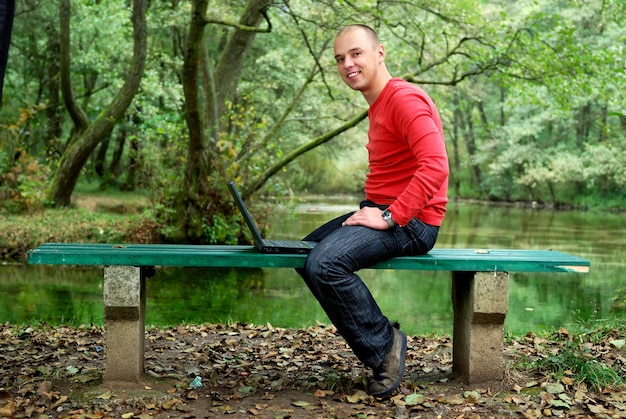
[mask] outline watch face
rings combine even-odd
[[[385,220],[389,226],[389,227],[393,227],[395,226],[395,222],[393,220],[391,212],[388,210],[384,210],[381,215],[382,215],[383,220]]]

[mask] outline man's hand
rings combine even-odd
[[[365,207],[356,212],[345,221],[342,225],[347,226],[359,225],[367,227],[378,230],[385,230],[389,229],[389,225],[387,223],[382,217],[382,210],[375,207]]]

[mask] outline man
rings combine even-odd
[[[372,29],[363,25],[350,25],[338,32],[334,45],[336,65],[343,81],[352,89],[360,91],[368,103],[370,127],[368,133],[369,171],[365,183],[365,198],[358,211],[344,215],[318,228],[304,239],[319,242],[308,256],[304,268],[298,270],[328,316],[359,359],[374,371],[368,390],[374,397],[387,397],[399,386],[403,375],[407,341],[405,334],[385,317],[367,287],[354,272],[394,256],[424,254],[434,246],[445,212],[447,200],[448,162],[440,118],[433,102],[423,90],[400,79],[392,78],[385,64],[385,50]]]

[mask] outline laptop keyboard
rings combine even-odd
[[[301,241],[285,240],[264,240],[264,245],[273,247],[294,248],[310,249],[310,248],[314,247],[306,242]]]

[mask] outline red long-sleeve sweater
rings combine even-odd
[[[437,110],[431,99],[422,89],[401,79],[392,78],[369,109],[370,126],[368,133],[369,171],[365,184],[366,199],[381,205],[388,205],[394,221],[401,226],[406,225],[411,218],[415,217],[428,224],[440,226],[446,212],[449,167],[441,121]]]

